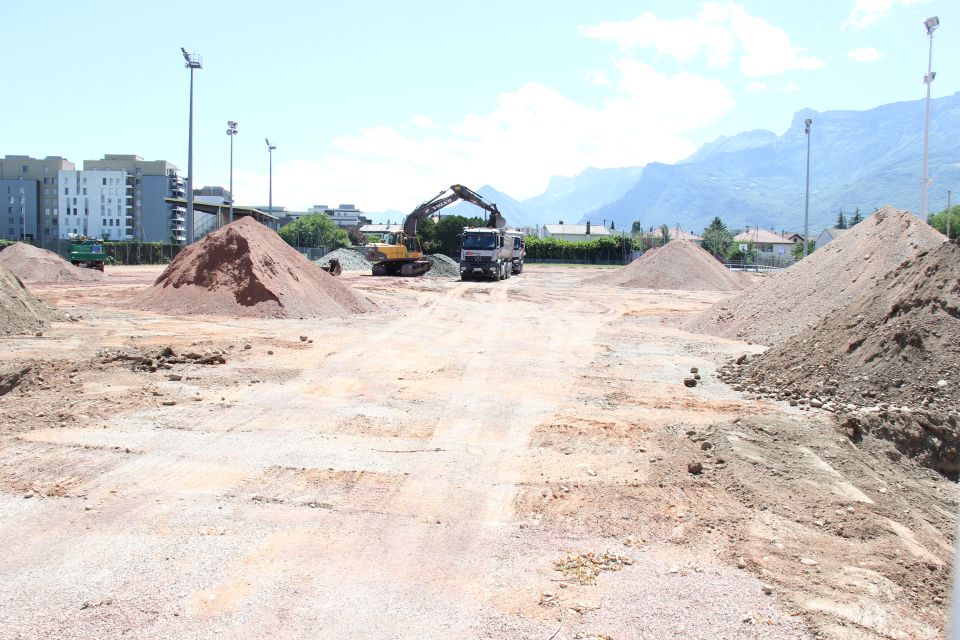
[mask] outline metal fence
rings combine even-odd
[[[332,247],[328,247],[322,246],[320,247],[292,247],[306,257],[308,260],[313,261],[317,260],[336,249]]]
[[[165,243],[116,242],[104,241],[99,243],[108,259],[108,264],[129,265],[168,264],[184,247],[178,244]],[[69,260],[71,240],[54,240],[42,242],[36,241],[29,242],[29,244],[51,251]]]

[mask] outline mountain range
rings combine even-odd
[[[487,184],[476,190],[489,201],[496,203],[512,227],[561,222],[615,223],[618,229],[629,229],[634,220],[649,228],[665,224],[699,232],[717,215],[731,228],[759,227],[802,231],[807,143],[803,120],[812,119],[810,142],[810,233],[832,226],[841,208],[848,215],[858,208],[863,216],[886,204],[917,212],[919,208],[924,120],[924,100],[883,105],[866,111],[798,111],[784,134],[761,130],[750,131],[708,142],[688,158],[675,164],[651,163],[642,167],[588,168],[574,177],[554,176],[542,194],[521,202]],[[931,100],[930,175],[934,180],[929,193],[929,211],[944,209],[947,189],[956,186],[960,190],[960,93]],[[476,216],[479,210],[464,202],[446,208],[443,213]]]

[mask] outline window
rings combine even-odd
[[[69,187],[65,187],[64,190],[64,195],[69,195]]]
[[[87,188],[85,187],[82,189],[82,193],[83,195],[87,195]]]
[[[23,165],[22,168],[22,173],[26,174],[27,173],[29,172],[29,166],[27,165]]]
[[[107,178],[103,178],[102,180],[102,184],[103,186],[107,185]]]

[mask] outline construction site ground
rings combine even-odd
[[[0,365],[10,392],[0,396],[0,637],[7,638],[608,638],[931,638],[943,635],[952,573],[957,486],[871,437],[854,445],[827,414],[749,397],[716,380],[713,372],[730,357],[762,350],[758,345],[680,331],[677,324],[726,294],[581,286],[596,270],[528,265],[521,276],[500,282],[464,282],[451,278],[378,278],[346,271],[342,277],[380,306],[377,312],[326,320],[175,318],[122,309],[121,304],[159,275],[161,267],[110,267],[108,282],[30,287],[80,320],[56,324],[42,335],[0,340]],[[223,355],[225,364],[161,363],[155,356],[168,346],[174,354]],[[683,382],[695,366],[701,383],[689,389]]]

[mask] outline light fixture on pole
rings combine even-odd
[[[265,138],[266,143],[268,150],[270,159],[269,170],[269,189],[268,212],[272,215],[272,151],[276,149],[276,145],[271,144],[270,140]]]
[[[932,54],[933,34],[940,24],[938,17],[934,16],[924,22],[929,39],[928,71],[923,80],[926,88],[923,165],[922,169],[920,214],[921,220],[926,220],[928,213],[928,192],[930,181],[928,172],[930,111],[931,85],[937,74],[932,71]]]
[[[186,242],[189,246],[194,240],[194,232],[193,177],[193,104],[194,82],[194,69],[202,69],[202,58],[195,53],[188,53],[185,48],[181,47],[182,54],[186,62],[185,67],[190,70],[190,92],[189,115],[188,164],[186,185],[187,205],[186,227],[187,225]]]
[[[807,118],[804,122],[805,126],[805,133],[807,140],[806,167],[805,202],[804,209],[804,226],[803,249],[803,257],[808,256],[809,246],[809,227],[808,223],[809,201],[810,158],[810,143],[812,119]]]
[[[238,123],[235,121],[228,121],[226,133],[230,138],[230,173],[229,190],[230,194],[229,209],[229,221],[231,224],[234,220],[233,207],[234,202],[233,189],[233,145],[234,137],[238,132]]]

